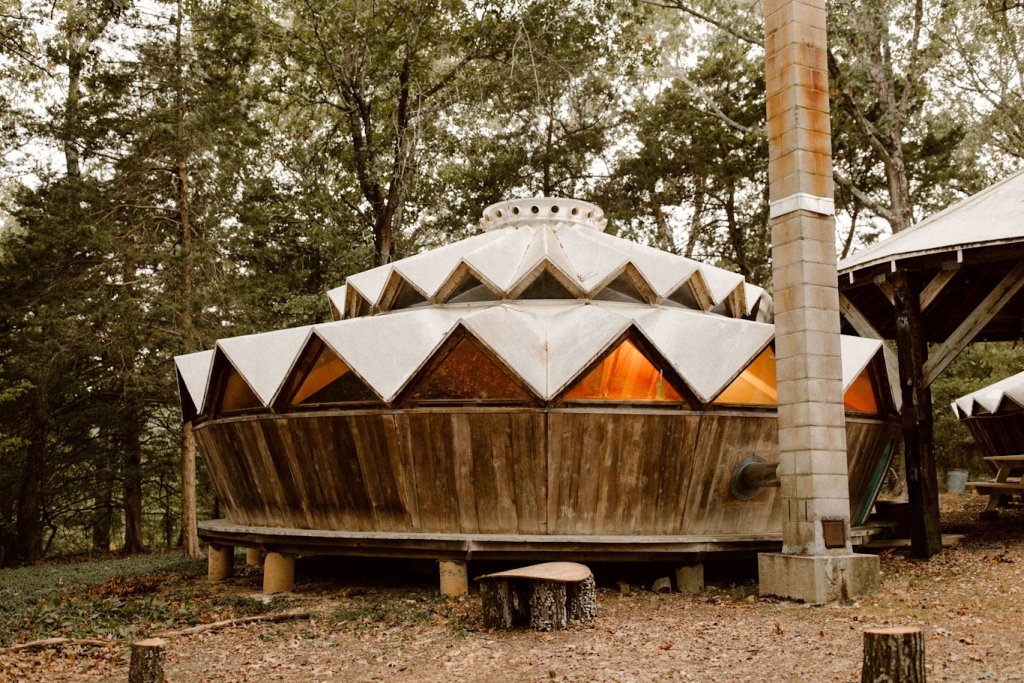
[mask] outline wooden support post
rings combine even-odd
[[[227,579],[233,575],[234,547],[227,545],[217,545],[211,544],[207,546],[208,564],[208,579],[211,581],[219,581]]]
[[[904,444],[904,457],[911,514],[912,556],[926,559],[941,551],[941,534],[938,503],[938,482],[933,446],[933,423],[931,390],[924,380],[924,368],[928,352],[920,314],[920,288],[916,274],[898,270],[893,276],[896,311],[896,323],[902,403],[901,414]]]
[[[128,683],[164,683],[164,663],[166,648],[166,640],[155,638],[136,642],[131,645],[130,664],[129,670]]]
[[[183,437],[181,457],[181,479],[182,485],[181,512],[181,532],[183,543],[183,552],[186,557],[197,558],[201,557],[197,530],[196,495],[196,442],[191,421],[186,421],[183,426]]]
[[[863,659],[861,679],[862,683],[925,683],[926,678],[925,661],[925,645],[921,629],[908,627],[894,627],[896,628],[869,629],[864,632]]]
[[[295,557],[275,552],[268,552],[264,558],[263,594],[286,593],[291,592],[294,587],[294,571]]]
[[[556,581],[532,581],[530,585],[530,627],[535,630],[544,631],[565,629],[567,622],[567,611],[566,606],[567,592],[565,583]]]
[[[263,558],[263,553],[261,549],[257,548],[246,548],[245,565],[248,567],[259,567]]]
[[[463,595],[468,593],[468,580],[467,565],[465,561],[449,561],[441,560],[439,564],[440,594],[447,596],[456,596]]]

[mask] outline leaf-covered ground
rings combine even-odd
[[[264,611],[303,610],[313,613],[310,620],[248,625],[170,639],[167,670],[170,681],[348,681],[435,680],[501,681],[598,680],[859,681],[862,630],[877,625],[918,625],[925,630],[929,680],[1024,681],[1024,510],[1005,510],[996,522],[979,522],[980,497],[946,495],[943,515],[945,532],[969,534],[963,543],[928,562],[910,561],[902,550],[882,553],[883,590],[856,603],[817,607],[758,598],[752,561],[709,564],[709,589],[704,595],[653,594],[645,587],[667,567],[596,566],[600,586],[597,623],[554,633],[483,631],[478,596],[446,601],[435,593],[429,565],[396,562],[310,561],[299,564],[297,594],[265,604],[258,596],[259,575],[250,571],[216,586],[196,578],[200,565],[179,560],[175,572],[162,567],[123,579],[109,579],[89,570],[92,581],[80,581],[32,600],[20,597],[20,607],[7,611],[3,637],[11,642],[51,635],[90,636],[131,639],[162,630]],[[126,646],[68,647],[29,652],[0,652],[0,680],[81,681],[127,679]],[[90,620],[83,615],[93,608],[106,616]],[[633,586],[625,595],[617,586],[620,580]],[[0,573],[0,585],[7,586],[7,573]]]

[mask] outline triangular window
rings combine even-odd
[[[774,350],[770,345],[752,362],[748,365],[738,377],[715,399],[714,403],[721,404],[771,406],[777,406],[776,359]]]
[[[217,412],[222,413],[255,409],[262,407],[262,403],[240,374],[234,367],[230,367],[225,378],[219,402]]]
[[[410,401],[452,401],[471,400],[524,402],[530,400],[530,395],[523,389],[469,337],[463,337],[450,344],[446,354],[444,350],[437,356],[442,359],[433,366],[411,392]]]
[[[518,298],[522,299],[572,299],[576,298],[550,271],[544,270],[523,292]]]
[[[397,310],[425,304],[428,302],[422,294],[421,294],[411,285],[407,282],[403,281],[398,292],[395,297],[390,308],[392,310]]]
[[[594,297],[596,300],[625,302],[632,303],[645,303],[644,298],[628,276],[622,273],[604,288]]]
[[[634,401],[684,402],[684,398],[669,382],[663,369],[659,369],[631,340],[627,339],[606,356],[597,366],[565,394],[566,400],[584,400],[588,399]]]
[[[865,368],[847,390],[844,397],[844,403],[846,411],[876,414],[880,412],[869,367]]]
[[[495,301],[498,299],[491,290],[481,283],[479,279],[471,273],[468,273],[459,285],[447,299],[447,303],[464,303],[490,301]]]
[[[322,345],[313,362],[303,377],[290,401],[291,406],[374,401],[378,400],[376,396],[328,346]]]
[[[689,309],[698,310],[702,310],[700,305],[691,287],[687,282],[679,287],[666,299],[665,304],[671,306],[676,306]]]

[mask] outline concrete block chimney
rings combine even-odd
[[[759,554],[759,592],[818,604],[860,596],[879,586],[878,557],[853,554],[850,542],[850,515],[840,343],[828,84],[825,0],[764,0],[770,212],[775,308],[779,436],[779,475],[784,517],[782,554]]]

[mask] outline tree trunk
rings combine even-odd
[[[182,491],[181,514],[183,552],[186,557],[196,558],[200,557],[199,541],[197,533],[196,510],[196,444],[190,420],[183,425],[183,438],[181,462],[182,466]]]
[[[33,562],[41,557],[43,546],[43,527],[41,513],[43,480],[48,456],[50,425],[47,403],[47,385],[46,378],[37,379],[37,385],[31,394],[33,404],[31,438],[27,451],[27,459],[19,489],[17,507],[17,520],[15,534],[15,559],[22,562]]]
[[[924,683],[926,679],[924,639],[920,628],[898,627],[894,628],[872,629],[864,631],[863,661],[861,679],[862,683]]]
[[[144,552],[144,545],[142,523],[143,508],[142,493],[142,465],[141,418],[137,410],[128,410],[126,416],[126,422],[123,433],[122,447],[125,459],[123,492],[125,525],[124,534],[124,551],[128,553]]]
[[[911,515],[912,532],[911,536],[913,556],[926,559],[941,551],[941,533],[938,504],[938,487],[933,445],[933,424],[931,390],[924,382],[923,367],[927,357],[927,345],[921,328],[920,309],[920,285],[915,275],[901,271],[893,276],[900,378],[903,403],[901,413],[904,443],[904,456]]]
[[[110,547],[113,518],[113,483],[109,467],[104,467],[98,474],[101,478],[100,491],[97,497],[96,509],[92,529],[92,547],[97,550],[106,552]]]
[[[188,149],[185,120],[183,41],[182,31],[184,12],[182,0],[178,0],[176,6],[175,56],[177,69],[176,100],[177,109],[175,178],[176,204],[183,255],[181,306],[181,325],[185,351],[194,351],[196,344],[192,311],[194,296],[192,276],[192,222],[189,192]],[[195,443],[191,422],[186,422],[183,427],[181,459],[181,532],[184,556],[198,559],[200,555],[196,524],[196,462]]]

